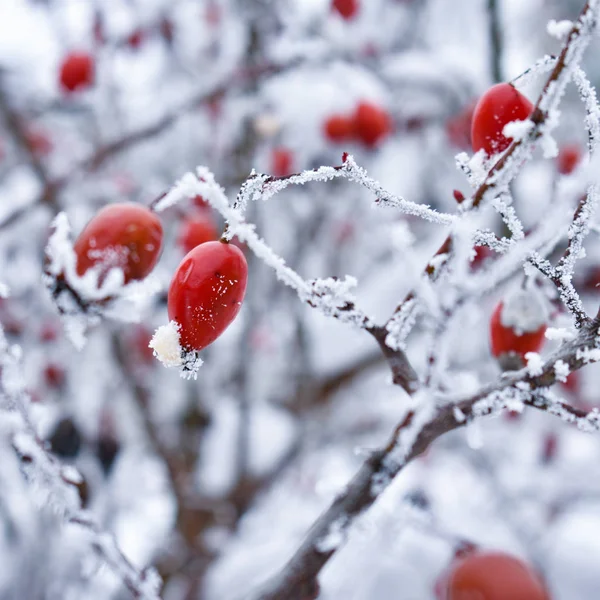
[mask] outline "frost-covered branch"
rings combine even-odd
[[[154,569],[139,570],[135,568],[118,547],[113,535],[101,529],[89,513],[81,508],[76,485],[82,481],[79,474],[74,468],[61,465],[57,458],[49,453],[44,442],[38,435],[33,421],[29,413],[29,398],[24,388],[20,363],[21,355],[19,347],[10,347],[0,327],[0,399],[2,403],[1,409],[18,418],[10,420],[15,423],[11,433],[13,446],[22,460],[26,477],[46,495],[49,503],[65,522],[81,527],[90,535],[90,544],[103,561],[119,576],[134,598],[142,600],[159,600],[160,596],[161,579]]]
[[[345,179],[359,184],[375,194],[375,205],[396,209],[405,214],[418,217],[436,224],[449,225],[457,218],[453,215],[442,213],[425,205],[415,203],[394,195],[385,190],[377,181],[367,175],[366,170],[358,165],[352,156],[344,154],[344,163],[340,166],[324,166],[294,174],[286,176],[277,177],[264,174],[252,173],[239,192],[234,207],[243,212],[248,202],[261,200],[265,201],[292,185],[303,185],[310,182],[325,182],[335,179]]]
[[[357,517],[372,505],[402,469],[426,450],[433,441],[448,432],[462,427],[479,418],[497,413],[505,409],[519,410],[527,406],[552,414],[584,431],[595,432],[600,431],[600,413],[596,408],[588,413],[553,398],[548,389],[558,378],[557,364],[567,365],[570,371],[580,368],[586,364],[600,360],[600,346],[598,334],[600,320],[596,319],[581,330],[576,339],[563,345],[545,362],[540,370],[534,374],[526,369],[502,376],[498,381],[483,388],[477,393],[467,398],[453,398],[449,396],[431,397],[431,391],[423,389],[416,394],[411,405],[386,446],[372,453],[355,476],[333,503],[318,519],[297,551],[280,573],[256,593],[250,596],[253,600],[304,600],[318,588],[317,579],[319,572],[345,541],[348,530]]]

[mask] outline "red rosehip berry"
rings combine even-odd
[[[490,156],[503,151],[510,145],[511,140],[503,135],[503,129],[509,122],[528,119],[534,108],[533,104],[509,83],[500,83],[493,86],[482,95],[477,104],[474,111],[471,128],[471,136],[474,153],[482,149]]]
[[[524,562],[510,555],[499,552],[478,552],[467,556],[453,565],[447,579],[446,600],[465,600],[469,598],[484,600],[550,600],[549,595],[537,574]]]
[[[271,159],[272,164],[271,169],[274,176],[279,177],[289,176],[293,171],[293,156],[291,151],[285,148],[273,148]]]
[[[358,12],[359,8],[359,0],[333,0],[331,6],[333,11],[337,12],[343,19],[349,20],[355,17]]]
[[[392,126],[391,119],[387,111],[376,105],[368,102],[360,102],[353,116],[356,135],[361,142],[366,146],[371,148],[374,147],[391,132]]]
[[[186,254],[199,245],[209,241],[213,241],[217,240],[219,236],[214,222],[209,212],[206,212],[187,218],[183,223],[178,239],[178,244]]]
[[[162,246],[163,230],[157,215],[145,207],[134,203],[116,203],[103,208],[89,222],[76,240],[74,247],[77,259],[77,273],[81,276],[91,268],[97,265],[101,266],[101,278],[105,276],[111,268],[121,268],[124,275],[124,283],[143,279],[151,272],[158,260]]]
[[[342,115],[333,115],[325,121],[323,129],[326,137],[331,141],[335,143],[340,143],[350,140],[354,135],[354,120],[348,116]]]
[[[95,71],[94,59],[88,53],[82,52],[72,52],[65,57],[60,69],[60,84],[64,91],[71,92],[89,87],[94,83]]]
[[[538,352],[543,345],[545,332],[547,327],[547,308],[537,294],[520,290],[499,303],[494,311],[490,323],[490,337],[492,353],[495,357],[500,357],[505,354],[515,354],[523,358],[529,352]]]
[[[44,372],[44,379],[48,387],[54,389],[59,389],[63,387],[66,380],[66,374],[64,369],[56,364],[50,363],[45,367]]]
[[[43,324],[39,334],[41,342],[54,342],[58,337],[59,332],[57,326],[52,322],[48,321]]]
[[[581,160],[581,152],[580,147],[576,144],[568,144],[561,147],[557,159],[557,168],[560,174],[567,175],[572,173],[578,165]]]
[[[53,144],[48,134],[40,129],[27,129],[25,133],[25,141],[30,152],[38,157],[46,156],[53,150]]]
[[[454,191],[453,189],[453,196],[457,203],[460,204],[465,200],[465,197],[463,193],[459,190],[455,189]]]
[[[130,33],[130,34],[127,38],[126,42],[129,47],[134,50],[138,50],[145,39],[145,32],[141,29],[137,29]]]
[[[240,310],[245,293],[247,281],[247,264],[243,252],[234,245],[218,241],[213,241],[197,246],[185,256],[176,271],[168,291],[168,318],[179,325],[180,343],[185,350],[201,350],[216,340],[234,320]]]
[[[493,251],[489,247],[485,246],[475,246],[475,256],[471,263],[471,269],[475,270],[482,266],[487,260],[489,258],[493,255]]]

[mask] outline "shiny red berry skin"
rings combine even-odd
[[[182,224],[178,240],[178,244],[186,254],[199,245],[209,241],[213,241],[217,240],[219,236],[214,222],[209,212],[207,212],[187,218]]]
[[[445,600],[550,600],[550,596],[536,573],[524,562],[510,555],[499,552],[478,552],[456,562],[448,576]]]
[[[579,146],[575,144],[568,144],[561,147],[557,159],[557,168],[559,172],[564,175],[568,175],[572,173],[578,165],[581,160],[581,151]]]
[[[389,113],[377,105],[367,102],[361,102],[358,106],[353,117],[355,130],[357,138],[366,146],[370,148],[374,147],[391,132],[392,125]]]
[[[498,357],[504,354],[512,352],[519,355],[523,358],[526,353],[531,352],[538,352],[544,343],[546,327],[545,323],[535,331],[529,332],[525,332],[519,335],[510,327],[504,326],[502,322],[502,310],[505,304],[501,301],[497,306],[492,316],[490,323],[490,335],[491,347],[493,356]]]
[[[176,271],[168,292],[168,317],[180,325],[180,344],[187,350],[201,350],[216,340],[233,321],[239,312],[244,298],[247,282],[247,262],[241,250],[234,245],[218,241],[213,241],[197,246],[185,256]]]
[[[90,87],[94,83],[95,73],[95,69],[94,60],[91,55],[84,52],[71,52],[64,60],[60,69],[60,83],[63,90],[67,92],[72,92]]]
[[[332,10],[337,12],[343,19],[349,20],[355,17],[358,12],[359,8],[359,0],[333,0],[332,5]]]
[[[350,140],[354,135],[354,120],[348,116],[342,115],[333,115],[324,122],[323,130],[326,137],[331,141],[335,143],[340,143]]]
[[[279,177],[284,177],[293,173],[293,156],[291,151],[285,148],[275,148],[272,152],[271,160],[272,162],[271,169],[274,176]]]
[[[511,139],[505,137],[502,132],[504,128],[509,122],[528,119],[534,108],[531,102],[522,94],[511,85],[507,83],[500,83],[493,86],[482,95],[477,104],[474,111],[471,126],[471,136],[474,153],[482,149],[490,156],[503,151],[510,145]]]
[[[111,268],[120,267],[124,274],[124,283],[145,278],[152,270],[156,264],[161,253],[163,234],[162,226],[156,214],[145,207],[134,203],[116,203],[104,207],[90,220],[75,242],[74,247],[77,258],[77,272],[81,277],[89,268],[102,264],[101,277],[105,275]]]

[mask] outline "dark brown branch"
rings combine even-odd
[[[521,400],[528,406],[559,416],[565,420],[586,425],[589,430],[600,430],[600,415],[595,411],[589,414],[569,405],[551,403],[541,392],[556,382],[555,362],[562,359],[573,371],[586,364],[579,351],[595,347],[600,321],[596,320],[585,328],[575,340],[561,348],[546,362],[541,373],[535,376],[524,370],[502,376],[497,383],[484,387],[479,393],[455,403],[451,402],[437,409],[421,428],[416,431],[414,441],[403,442],[402,436],[409,433],[418,417],[418,412],[410,411],[396,428],[386,447],[373,453],[366,461],[344,491],[314,524],[304,542],[280,573],[252,598],[256,600],[305,600],[317,586],[317,575],[337,550],[338,545],[329,544],[328,536],[332,533],[344,534],[357,516],[372,505],[387,486],[404,467],[421,454],[438,438],[448,432],[462,427],[473,420],[506,408],[506,401],[510,399]],[[528,389],[522,389],[528,383]]]
[[[478,188],[473,196],[472,208],[477,208],[488,194],[498,189],[498,175],[511,163],[517,150],[525,143],[539,139],[542,135],[541,131],[548,118],[548,113],[541,110],[540,106],[547,96],[552,87],[558,80],[566,66],[566,59],[572,45],[579,37],[586,21],[592,18],[590,2],[586,2],[578,19],[574,24],[564,45],[556,63],[539,96],[532,114],[530,118],[534,125],[531,131],[523,139],[515,140],[489,171],[484,181]],[[409,299],[413,297],[412,292],[397,306],[393,314],[397,314]],[[436,254],[441,253],[446,245],[452,244],[450,235],[444,242]],[[587,26],[590,30],[594,28],[595,23]],[[426,273],[431,276],[427,268]]]

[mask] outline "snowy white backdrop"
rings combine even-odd
[[[436,0],[369,0],[352,21],[342,21],[325,0],[151,1],[3,0],[0,8],[0,262],[2,340],[0,538],[5,568],[0,576],[1,598],[294,598],[410,600],[433,598],[435,581],[465,543],[506,550],[526,560],[542,573],[554,599],[594,598],[599,585],[600,492],[598,485],[597,367],[590,363],[570,377],[568,386],[555,383],[557,358],[577,369],[596,359],[600,243],[593,208],[596,201],[598,113],[594,94],[579,94],[600,79],[589,17],[570,39],[565,61],[558,58],[573,24],[547,26],[547,22],[599,14],[598,2],[505,0],[453,3]],[[130,299],[90,324],[83,349],[76,348],[82,319],[61,319],[41,279],[52,218],[63,210],[75,234],[106,203],[130,200],[148,205],[167,192],[159,205],[166,243],[158,268]],[[198,192],[210,201],[221,229],[225,218],[246,247],[250,284],[241,314],[228,331],[206,351],[196,380],[185,380],[147,353],[151,331],[166,323],[165,291],[182,254],[176,239]],[[534,104],[550,78],[536,123],[497,175],[454,136],[452,125],[494,81],[515,79]],[[496,303],[525,279],[548,296],[554,335],[528,369],[504,378],[489,349],[488,323]],[[322,125],[331,114],[349,112],[362,100],[373,101],[391,114],[394,131],[375,148],[330,142]],[[90,90],[66,96],[58,87],[59,62],[72,49],[93,53],[97,80]],[[569,277],[551,282],[531,265],[549,273],[569,243],[576,251],[581,238],[586,252],[573,252],[573,284],[591,320],[573,319],[558,293],[576,307]],[[271,173],[273,149],[290,150],[293,172],[316,169],[284,183],[249,173]],[[558,174],[552,142],[579,144],[585,157],[569,177]],[[455,246],[434,282],[422,273],[449,233]],[[412,290],[420,310],[414,319],[389,318]],[[474,240],[497,248],[477,269],[469,262]],[[498,190],[510,192],[517,218],[499,219]],[[328,514],[302,547],[311,525],[339,497],[343,510]],[[196,166],[206,165],[226,195],[208,181],[195,181]],[[580,224],[568,234],[576,207],[588,190]],[[363,464],[370,469],[363,492],[353,478]],[[297,549],[301,566],[300,572],[284,566]],[[457,188],[468,198],[459,210],[452,191]],[[140,47],[127,43],[130,34],[143,31]],[[271,579],[283,568],[291,583]],[[294,269],[284,273],[273,252]]]

